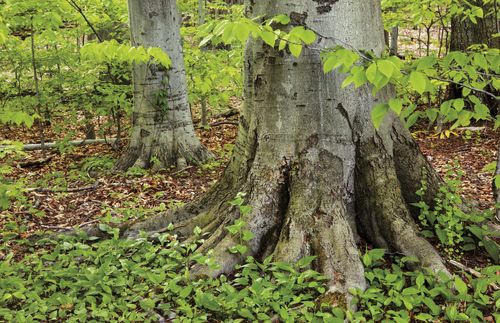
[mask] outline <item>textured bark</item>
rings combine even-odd
[[[484,18],[477,18],[477,24],[473,23],[470,19],[464,19],[460,16],[457,16],[452,19],[451,25],[450,48],[451,51],[466,51],[471,45],[478,44],[485,44],[491,48],[500,48],[500,38],[493,35],[500,33],[500,24],[497,15],[500,14],[496,11],[498,10],[496,0],[491,2],[486,6],[483,0],[472,0],[471,4],[482,8],[485,16]],[[490,96],[479,93],[475,93],[490,109],[492,116],[496,115],[499,110],[499,102]],[[458,98],[462,97],[462,88],[451,84],[449,93],[450,98]],[[498,96],[498,91],[489,86],[486,90]]]
[[[303,24],[328,38],[321,38],[312,46],[316,49],[305,48],[299,59],[254,40],[248,42],[245,59],[245,102],[240,119],[239,132],[232,159],[221,180],[207,195],[183,208],[128,227],[123,234],[132,238],[141,230],[153,232],[162,229],[172,222],[181,236],[187,236],[196,225],[211,234],[199,251],[214,250],[213,256],[222,267],[212,275],[230,271],[249,254],[259,258],[272,255],[275,260],[295,261],[310,254],[318,257],[312,265],[330,278],[330,293],[348,296],[347,290],[352,287],[365,288],[366,282],[356,243],[359,235],[375,245],[417,257],[423,265],[437,271],[446,271],[438,254],[428,242],[419,236],[407,203],[414,201],[419,182],[425,178],[435,190],[440,181],[418,149],[411,136],[394,116],[387,117],[379,132],[374,129],[370,115],[371,108],[380,101],[388,99],[390,93],[383,93],[374,98],[369,87],[340,89],[344,76],[338,73],[324,74],[318,48],[330,48],[341,42],[362,50],[372,50],[379,55],[384,47],[380,7],[378,0],[298,1],[249,0],[246,4],[248,16],[272,16],[285,13],[292,17],[303,17]],[[248,244],[249,251],[247,255],[230,254],[228,248],[240,242],[225,229],[239,216],[238,211],[227,203],[238,192],[246,192],[246,202],[254,208],[244,219],[255,236]],[[196,267],[193,271],[204,273],[206,268]]]
[[[483,0],[474,0],[469,2],[474,5],[482,8],[485,15],[483,19],[477,17],[477,24],[473,23],[470,19],[464,19],[460,16],[457,16],[452,19],[451,29],[450,48],[451,51],[463,51],[473,44],[485,44],[492,48],[500,48],[500,38],[492,36],[499,32],[499,23],[496,16],[498,14],[495,9],[495,5],[493,1],[488,5],[484,4]]]
[[[196,164],[202,162],[210,156],[208,152],[201,144],[195,134],[187,96],[187,84],[182,53],[182,47],[180,33],[180,17],[174,0],[129,0],[129,8],[132,42],[133,46],[159,47],[169,54],[173,64],[168,70],[159,65],[153,64],[136,64],[133,69],[134,95],[133,125],[130,143],[128,149],[115,166],[119,169],[126,169],[132,166],[149,167],[152,160],[160,161],[158,166],[167,166],[179,164]]]

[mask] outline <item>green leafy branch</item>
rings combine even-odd
[[[141,46],[136,47],[125,44],[121,44],[114,40],[106,41],[99,43],[90,43],[84,46],[81,50],[82,58],[99,63],[116,63],[139,64],[148,64],[152,61],[161,65],[166,68],[170,67],[172,63],[170,58],[167,53],[160,48],[156,47],[145,48]]]
[[[252,211],[252,207],[244,204],[244,200],[245,194],[241,192],[237,194],[236,198],[228,203],[238,208],[240,216],[234,223],[234,224],[226,228],[231,234],[237,237],[239,243],[228,250],[232,253],[238,253],[242,255],[246,254],[248,250],[246,243],[254,238],[254,234],[250,230],[246,229],[247,225],[247,222],[245,222],[244,217]]]

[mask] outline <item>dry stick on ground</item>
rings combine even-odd
[[[482,274],[479,272],[456,261],[454,260],[449,260],[448,262],[452,265],[464,271],[468,272],[474,276],[478,278],[482,277]],[[500,287],[495,283],[491,283],[490,285],[496,290],[500,290]]]
[[[240,111],[236,109],[232,109],[230,110],[216,115],[212,117],[212,119],[227,118],[231,118],[229,117],[235,116],[240,114]],[[196,120],[193,120],[194,123],[198,123],[202,121],[199,119]]]
[[[99,181],[97,181],[91,185],[78,188],[57,189],[45,188],[27,188],[26,191],[28,192],[49,193],[68,193],[79,192],[83,191],[94,190],[98,187]]]
[[[225,121],[215,122],[208,125],[210,127],[214,127],[224,125],[236,125],[236,127],[239,123],[238,121],[234,121],[228,120],[229,121]],[[196,128],[198,129],[203,128],[205,127],[201,125]]]
[[[170,176],[174,176],[190,169],[194,167],[192,166],[188,166],[186,167],[181,169],[171,174],[170,175]]]
[[[82,140],[76,140],[67,142],[68,145],[75,146],[79,146],[95,144],[111,144],[115,142],[118,138],[113,138],[109,139],[104,139]],[[57,148],[57,142],[48,142],[50,143],[30,144],[25,144],[22,148],[23,151],[33,151],[45,149],[53,149]],[[0,146],[0,150],[11,148],[13,147],[5,144],[4,146]]]

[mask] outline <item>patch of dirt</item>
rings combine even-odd
[[[60,230],[92,223],[105,216],[122,217],[133,217],[140,213],[172,207],[190,201],[204,192],[214,184],[220,176],[229,160],[231,147],[236,136],[237,126],[229,123],[206,129],[196,130],[202,141],[217,158],[199,167],[189,167],[181,170],[168,169],[155,173],[135,174],[113,174],[108,171],[104,172],[94,171],[83,172],[82,168],[85,158],[95,156],[117,158],[127,145],[124,141],[116,151],[111,146],[103,144],[75,147],[73,152],[62,154],[55,150],[48,150],[45,157],[41,151],[28,152],[22,162],[31,162],[51,158],[47,162],[24,168],[16,167],[10,179],[23,179],[26,185],[31,191],[24,193],[28,203],[15,203],[11,209],[0,212],[0,228],[4,228],[14,221],[26,226],[26,232],[21,235],[26,236],[37,230]],[[36,128],[28,130],[23,129],[14,133],[21,134],[16,140],[28,139],[37,143]],[[21,164],[17,161],[13,161],[13,166]],[[211,120],[216,123],[223,120]]]
[[[448,138],[441,139],[438,135],[425,131],[421,131],[414,133],[422,151],[436,170],[444,177],[453,164],[458,164],[460,170],[464,172],[461,182],[461,194],[469,200],[475,201],[480,209],[485,209],[492,208],[494,204],[492,192],[492,174],[482,170],[486,165],[496,160],[497,149],[498,133],[489,126],[485,126],[468,134],[466,130],[460,130],[453,134]],[[455,172],[451,177],[458,178]]]

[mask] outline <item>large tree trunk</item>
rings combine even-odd
[[[129,12],[133,46],[160,47],[171,57],[172,65],[168,70],[157,64],[136,64],[133,69],[134,97],[133,126],[129,147],[117,164],[117,169],[126,169],[132,166],[149,167],[152,160],[156,160],[156,166],[167,166],[186,163],[195,164],[202,162],[211,154],[202,146],[195,134],[187,97],[187,84],[182,53],[182,47],[179,27],[181,23],[175,0],[129,0]]]
[[[347,43],[361,50],[373,50],[380,55],[384,47],[380,7],[378,0],[298,1],[250,0],[246,3],[248,16],[273,16],[284,12],[292,17],[302,16],[307,27],[329,38],[321,38],[298,58],[269,47],[260,41],[249,40],[245,60],[245,100],[233,158],[220,182],[205,196],[183,208],[128,227],[124,236],[135,236],[139,230],[154,232],[175,222],[175,233],[188,238],[196,225],[211,233],[201,247],[201,251],[214,249],[214,258],[223,266],[215,274],[230,271],[248,255],[260,258],[273,254],[274,259],[292,262],[309,255],[318,256],[313,265],[330,279],[330,292],[345,296],[350,287],[365,288],[364,273],[357,246],[359,235],[374,245],[417,257],[423,265],[437,271],[446,271],[439,256],[432,246],[419,235],[408,205],[418,199],[415,193],[423,179],[427,181],[428,194],[424,197],[429,203],[440,182],[406,129],[391,115],[377,132],[371,123],[370,112],[376,102],[388,98],[389,92],[374,98],[369,87],[340,89],[344,76],[338,73],[323,74],[319,49]],[[249,252],[245,255],[232,254],[227,249],[239,243],[238,238],[228,233],[226,227],[239,217],[238,210],[227,203],[238,192],[245,192],[247,203],[254,208],[243,218],[255,236],[248,244]],[[194,269],[204,273],[203,266]]]

